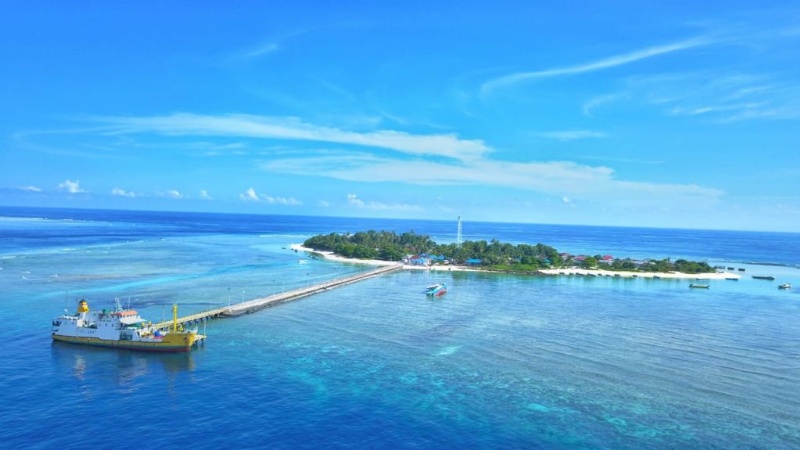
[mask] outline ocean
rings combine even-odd
[[[551,245],[567,253],[640,258],[683,258],[731,268],[742,279],[711,281],[710,290],[688,289],[691,280],[565,276],[520,276],[465,272],[400,271],[342,287],[242,317],[213,320],[202,326],[208,343],[187,355],[160,355],[52,343],[49,321],[85,297],[92,308],[111,308],[117,298],[153,321],[169,318],[171,305],[177,302],[181,316],[367,270],[364,266],[313,259],[288,247],[316,234],[370,230],[413,231],[443,243],[456,241],[457,222],[285,216],[15,208],[0,208],[0,393],[0,441],[3,447],[25,449],[184,447],[196,449],[255,448],[720,449],[800,449],[800,234],[695,230],[463,222],[463,239]],[[433,300],[421,292],[431,282],[446,282],[449,293]],[[793,283],[795,290],[778,290],[779,283]],[[773,275],[774,281],[752,279],[752,275]]]

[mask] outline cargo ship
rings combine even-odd
[[[84,299],[80,299],[75,315],[64,314],[52,320],[52,340],[84,345],[156,352],[187,352],[205,340],[205,336],[198,333],[197,329],[187,329],[177,323],[177,305],[173,305],[173,325],[166,330],[157,329],[139,315],[136,310],[123,308],[118,299],[113,310],[90,311],[88,302]]]

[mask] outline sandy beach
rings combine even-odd
[[[537,270],[539,274],[556,276],[565,275],[592,276],[656,278],[673,279],[694,279],[711,280],[740,279],[740,275],[734,273],[722,272],[691,274],[676,272],[644,272],[614,271],[599,269],[586,269],[571,267],[572,268],[543,269]],[[347,258],[336,255],[332,252],[318,251],[305,247],[300,244],[291,244],[290,249],[298,251],[320,254],[327,259],[334,261],[345,263],[381,266],[398,264],[397,262],[377,260],[368,260]],[[491,271],[456,265],[440,265],[424,266],[403,264],[404,270],[456,271],[492,272]]]
[[[338,262],[356,264],[361,264],[378,266],[395,265],[400,263],[392,261],[374,260],[347,258],[340,256],[328,251],[318,251],[305,247],[300,244],[291,244],[290,249],[298,251],[320,254],[326,259]],[[439,265],[427,266],[403,264],[403,270],[419,270],[442,271],[473,271],[477,272],[482,270],[463,266],[449,265]]]
[[[558,269],[542,269],[537,272],[548,275],[569,275],[592,276],[609,276],[629,277],[650,278],[683,279],[720,280],[729,279],[738,279],[742,277],[738,274],[721,272],[690,274],[677,272],[644,272],[614,271],[598,269],[564,268]]]

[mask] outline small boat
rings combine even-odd
[[[761,276],[753,275],[752,277],[753,279],[766,280],[772,281],[776,279],[775,278],[774,276]]]
[[[177,305],[173,305],[173,323],[169,330],[157,329],[139,315],[135,310],[123,308],[117,299],[115,310],[90,311],[88,303],[84,298],[78,302],[77,312],[73,315],[65,314],[53,319],[51,332],[52,340],[57,341],[86,345],[144,351],[161,352],[189,352],[191,348],[205,339],[204,335],[198,334],[197,329],[188,330],[179,325],[177,319]]]
[[[447,290],[446,284],[440,283],[438,284],[434,284],[427,287],[425,292],[427,296],[440,296],[445,294]]]
[[[789,289],[791,288],[791,284],[789,283],[785,283],[780,285],[777,287],[780,289],[786,290],[784,289]]]
[[[707,284],[701,284],[693,283],[689,285],[690,288],[709,289],[711,285]]]

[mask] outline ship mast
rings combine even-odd
[[[177,333],[178,329],[178,312],[177,314],[178,309],[177,304],[173,304],[172,313],[173,311],[173,320],[172,331]]]

